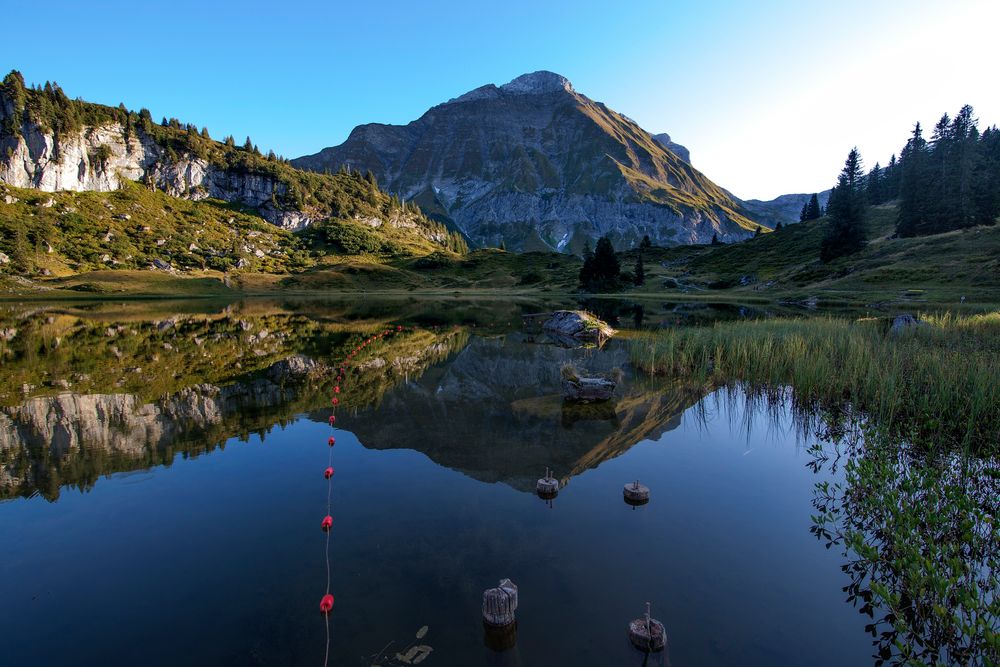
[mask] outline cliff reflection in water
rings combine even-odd
[[[87,490],[104,474],[170,464],[176,455],[190,456],[216,449],[235,436],[245,441],[252,432],[264,437],[273,426],[287,424],[295,415],[327,404],[333,375],[331,365],[367,334],[386,326],[380,320],[360,319],[344,324],[318,317],[280,311],[228,308],[216,313],[151,318],[112,319],[48,311],[1,322],[0,350],[0,499],[37,494],[55,500],[64,485]],[[463,330],[417,331],[388,340],[367,359],[379,368],[355,386],[354,399],[361,405],[378,399],[389,387],[445,358],[469,339]]]

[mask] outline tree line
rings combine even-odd
[[[866,217],[867,207],[893,201],[899,202],[895,232],[900,237],[926,236],[977,226],[995,224],[1000,213],[1000,130],[994,125],[980,133],[972,106],[964,105],[953,118],[945,113],[937,123],[929,140],[924,138],[921,123],[916,124],[898,159],[893,155],[885,168],[877,163],[867,174],[863,171],[862,160],[857,148],[851,150],[828,201],[826,213],[831,219],[821,247],[821,260],[826,261],[855,252],[867,244]],[[813,219],[814,209],[811,198],[802,211],[802,219]]]

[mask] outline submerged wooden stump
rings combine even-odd
[[[649,502],[650,493],[649,488],[644,485],[640,484],[638,480],[634,480],[636,481],[625,484],[623,488],[623,493],[625,501],[631,505],[642,505]]]
[[[664,625],[656,619],[651,618],[650,611],[650,603],[647,603],[646,615],[642,618],[632,620],[629,625],[629,638],[632,644],[638,649],[648,653],[661,651],[665,649],[667,641]]]
[[[556,497],[560,488],[559,481],[555,478],[551,476],[551,472],[547,467],[545,477],[538,479],[536,485],[536,494],[545,499],[551,499]]]
[[[484,624],[495,628],[507,627],[515,622],[515,613],[518,603],[518,587],[508,579],[502,579],[496,588],[487,589],[483,594],[483,605],[482,610]]]

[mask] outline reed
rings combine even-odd
[[[887,319],[846,320],[827,317],[728,322],[702,327],[684,327],[639,334],[630,339],[632,363],[646,373],[669,375],[719,385],[739,384],[750,391],[773,392],[791,386],[796,402],[817,408],[849,407],[893,432],[916,441],[926,441],[977,450],[997,449],[1000,415],[1000,311],[983,315],[963,316],[948,313],[921,317],[925,323],[893,335]]]

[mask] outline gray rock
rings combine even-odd
[[[910,313],[901,313],[893,318],[889,333],[894,336],[903,334],[903,333],[918,327],[925,326],[926,323]]]
[[[10,260],[9,256],[2,252],[0,252],[0,265],[7,264],[11,261]]]
[[[562,383],[564,398],[570,401],[579,402],[590,402],[610,400],[617,385],[613,380],[602,378],[589,378],[582,377],[574,379],[563,379]]]
[[[592,344],[601,346],[616,333],[614,329],[599,319],[583,311],[574,311],[565,310],[549,313],[542,326],[543,330],[558,342],[565,344]]]

